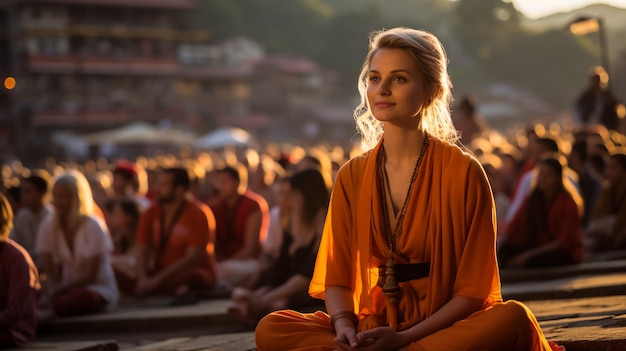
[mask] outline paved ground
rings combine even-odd
[[[95,350],[100,351],[119,350],[192,351],[196,350],[221,351],[246,351],[255,349],[252,328],[240,323],[226,312],[228,301],[224,299],[215,299],[188,306],[170,307],[167,300],[151,300],[143,303],[123,304],[116,312],[88,317],[62,319],[42,327],[39,337],[27,350]],[[504,297],[524,301],[537,317],[548,339],[565,345],[568,351],[603,351],[626,350],[626,260],[555,269],[542,270],[502,271]]]

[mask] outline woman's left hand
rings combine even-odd
[[[406,346],[400,334],[395,331],[390,327],[386,326],[387,327],[379,327],[361,332],[357,334],[357,339],[360,346],[358,351],[377,351],[396,350]]]

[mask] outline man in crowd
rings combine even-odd
[[[195,201],[189,199],[188,194],[190,179],[188,171],[182,168],[168,168],[158,173],[155,186],[157,202],[142,214],[136,235],[136,251],[137,259],[136,280],[132,280],[118,272],[118,282],[123,292],[139,295],[157,294],[181,297],[204,292],[214,286],[216,278],[212,246],[215,228],[204,209],[197,205]]]
[[[216,217],[216,245],[215,249],[218,262],[218,277],[222,286],[228,289],[234,287],[244,285],[256,272],[259,266],[258,257],[260,253],[261,242],[265,239],[269,222],[269,211],[267,203],[262,197],[246,189],[246,180],[238,170],[232,167],[225,167],[217,171],[214,185],[218,194],[217,199],[211,202],[210,206]]]
[[[48,203],[47,197],[48,189],[48,181],[46,175],[38,175],[34,174],[26,178],[22,181],[20,192],[22,206],[17,212],[15,218],[14,226],[10,236],[12,240],[24,247],[37,263],[37,257],[35,251],[36,238],[39,226],[43,220],[50,214],[51,208]]]
[[[147,186],[147,176],[144,169],[135,163],[127,161],[119,161],[113,171],[113,178],[112,185],[113,195],[117,197],[127,197],[132,199],[138,203],[143,211],[151,205],[150,200],[146,198]]]

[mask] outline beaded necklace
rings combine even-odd
[[[384,230],[387,243],[389,247],[389,255],[386,263],[385,282],[382,290],[387,299],[387,321],[394,330],[398,331],[397,310],[396,305],[400,291],[395,274],[395,262],[393,257],[396,250],[397,241],[402,234],[402,227],[414,183],[418,174],[418,170],[428,146],[428,138],[425,134],[421,151],[414,168],[404,202],[400,210],[398,219],[393,229],[391,226],[391,221],[389,217],[385,183],[387,176],[385,169],[386,154],[383,145],[380,149],[378,157],[378,185],[383,211],[384,224],[385,226]]]

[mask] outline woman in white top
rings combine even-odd
[[[118,299],[118,290],[111,264],[112,242],[103,220],[94,214],[95,206],[89,185],[85,177],[79,172],[70,170],[59,176],[53,186],[53,196],[54,212],[45,219],[40,227],[37,241],[36,250],[40,256],[42,269],[46,276],[44,287],[43,304],[51,309],[59,317],[82,315],[100,312],[114,306]]]

